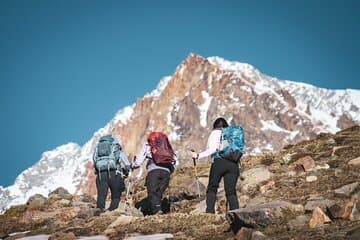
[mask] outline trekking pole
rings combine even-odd
[[[199,201],[201,197],[200,191],[199,178],[197,172],[196,158],[191,158],[193,159],[194,171],[195,176],[196,180],[197,189],[198,195]],[[189,151],[196,152],[194,151],[196,150],[192,149]]]
[[[171,181],[171,177],[170,176],[168,190],[168,194],[169,208],[169,212],[172,213],[172,209],[171,198],[171,189],[170,185]]]
[[[131,190],[132,184],[132,180],[133,182],[132,175],[132,171],[130,168],[130,170],[127,177],[127,185],[126,189],[125,202],[125,206],[126,206],[130,205],[129,200],[130,188]],[[134,161],[135,161],[136,157],[135,155],[134,158],[131,164],[131,166]]]
[[[129,197],[130,189],[132,185],[132,182],[131,177],[132,173],[130,170],[127,181],[128,182],[126,191],[125,200],[125,205],[129,205]]]

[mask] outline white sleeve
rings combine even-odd
[[[202,152],[199,153],[199,159],[202,158],[207,157],[211,155],[217,151],[220,146],[221,134],[221,130],[213,130],[210,134],[209,139],[208,137],[207,149]]]
[[[150,150],[150,147],[145,141],[140,152],[137,154],[135,162],[133,162],[133,166],[135,167],[139,167],[144,162],[146,158],[149,154]]]
[[[129,166],[130,164],[130,163],[127,156],[126,155],[123,151],[120,151],[120,155],[119,160],[120,164],[123,163],[123,166]]]

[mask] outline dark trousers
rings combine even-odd
[[[96,180],[97,194],[97,208],[104,209],[105,209],[105,205],[106,199],[108,193],[108,189],[110,188],[111,194],[111,201],[110,205],[108,209],[110,211],[114,210],[119,207],[118,206],[120,201],[121,194],[125,189],[124,181],[123,180],[120,173],[116,173],[115,169],[110,171],[103,171],[98,173],[97,176]]]
[[[162,196],[167,187],[168,187],[170,179],[170,174],[168,171],[160,169],[156,169],[149,172],[146,179],[146,182],[148,197],[150,204],[151,213],[154,214],[161,210],[161,204]]]
[[[210,171],[209,181],[207,189],[206,198],[206,206],[207,204],[206,213],[215,213],[215,205],[217,192],[219,185],[219,183],[222,177],[224,178],[224,185],[226,196],[227,201],[230,210],[237,209],[239,208],[238,198],[237,200],[236,186],[239,175],[239,171],[238,164],[234,162],[225,159],[217,158],[211,166]]]

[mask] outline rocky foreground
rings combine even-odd
[[[237,210],[226,212],[225,196],[223,186],[219,189],[216,215],[204,214],[205,206],[204,200],[209,168],[209,164],[205,162],[198,164],[197,171],[201,195],[199,199],[193,167],[179,167],[172,176],[169,191],[165,192],[165,197],[170,197],[170,213],[153,216],[145,216],[133,206],[147,195],[143,180],[132,181],[130,204],[122,202],[118,210],[111,212],[102,212],[95,208],[95,196],[69,194],[65,189],[59,188],[47,196],[33,195],[25,205],[13,206],[0,216],[0,239],[17,239],[27,236],[37,235],[41,239],[74,239],[95,236],[91,239],[141,239],[140,236],[163,233],[168,233],[151,239],[246,239],[250,240],[271,239],[360,239],[360,127],[356,126],[334,134],[321,134],[315,139],[288,146],[278,152],[269,152],[256,156],[247,156],[242,159],[242,175],[237,187],[241,208]]]

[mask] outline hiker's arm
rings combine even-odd
[[[201,152],[200,152],[198,157],[199,159],[202,158],[207,157],[211,155],[217,151],[219,147],[220,144],[221,132],[220,130],[215,130],[213,131],[212,131],[208,139],[207,148],[205,151]]]
[[[133,169],[134,168],[137,168],[141,166],[141,165],[145,160],[148,154],[150,147],[146,142],[145,142],[142,147],[141,151],[137,154],[136,159],[132,164]]]
[[[119,151],[119,162],[122,167],[122,171],[125,177],[127,177],[129,174],[129,172],[131,168],[130,163],[127,156],[126,155],[123,151]]]
[[[119,160],[120,163],[121,158],[120,160],[121,154],[121,148],[119,144],[117,142],[115,146],[116,150],[114,153],[115,153],[115,159]]]
[[[120,156],[119,160],[120,164],[122,164],[124,166],[130,166],[130,163],[127,156],[126,155],[123,151],[120,151]]]
[[[96,169],[96,164],[95,166],[96,162],[96,159],[97,151],[96,148],[93,154],[93,162],[94,174],[97,174],[98,172]]]

